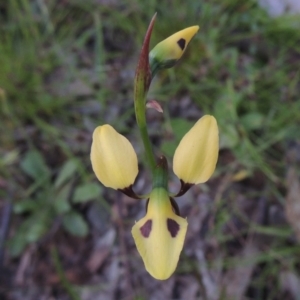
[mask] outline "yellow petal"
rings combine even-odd
[[[159,43],[153,48],[149,54],[150,65],[151,67],[152,73],[160,69],[165,68],[169,68],[175,65],[175,64],[181,57],[185,51],[189,42],[198,31],[200,26],[192,26],[177,32],[166,39]]]
[[[106,124],[107,125],[100,126],[95,129],[93,135],[93,139],[90,156],[93,169],[99,181],[107,187],[110,187],[114,189],[122,189],[128,187],[133,184],[138,173],[138,163],[136,154],[130,142],[125,137],[120,134],[112,127]]]
[[[175,174],[186,183],[195,184],[206,182],[214,172],[218,157],[219,145],[218,128],[216,120],[213,116],[205,115],[196,123],[182,139],[175,152],[173,160],[173,169]]]
[[[175,270],[183,247],[187,226],[188,225],[186,220],[178,216],[173,212],[170,200],[166,190],[163,188],[155,188],[151,193],[148,205],[146,216],[137,222],[132,229],[132,233],[138,250],[144,262],[146,270],[155,278],[161,280],[167,279],[172,275]]]

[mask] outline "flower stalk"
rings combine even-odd
[[[156,164],[149,136],[146,121],[146,97],[151,81],[151,72],[149,64],[149,47],[151,35],[154,24],[156,17],[156,13],[152,19],[150,23],[144,39],[144,41],[139,59],[135,75],[134,86],[134,103],[136,119],[140,132],[145,151],[146,157],[150,167],[153,175]]]

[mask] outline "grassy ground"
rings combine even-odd
[[[271,20],[252,0],[198,1],[191,0],[181,1],[104,1],[12,0],[0,3],[0,210],[2,218],[0,242],[1,299],[145,299],[299,299],[300,266],[300,196],[299,176],[300,148],[300,16],[286,16]],[[149,129],[158,154],[165,153],[170,162],[176,146],[188,127],[204,113],[215,115],[220,128],[221,147],[218,166],[213,178],[209,183],[193,189],[180,203],[183,213],[188,217],[190,229],[176,274],[166,282],[157,282],[147,275],[133,245],[130,233],[132,223],[142,215],[143,205],[102,187],[96,180],[90,165],[89,155],[92,131],[100,124],[109,123],[132,141],[139,156],[141,173],[136,184],[136,190],[149,191],[149,174],[144,164],[142,149],[134,119],[132,88],[136,62],[148,23],[154,12],[158,13],[152,39],[152,46],[176,31],[191,25],[200,25],[201,29],[190,45],[183,59],[174,69],[161,73],[152,86],[150,98],[163,103],[164,116],[149,110]],[[179,185],[171,180],[170,185]],[[119,213],[119,202],[123,203]]]

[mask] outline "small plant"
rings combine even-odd
[[[19,256],[27,245],[37,242],[49,232],[54,232],[53,228],[58,228],[55,224],[62,224],[63,229],[74,236],[85,237],[89,231],[88,224],[80,213],[75,208],[73,204],[79,204],[97,198],[101,192],[101,188],[95,183],[81,183],[74,188],[77,173],[80,173],[80,162],[72,158],[65,162],[55,178],[54,184],[52,181],[52,174],[51,170],[47,165],[41,153],[36,150],[29,150],[21,163],[21,169],[33,182],[26,192],[23,200],[14,204],[14,214],[26,215],[26,219],[22,222],[9,242],[11,256]]]
[[[148,199],[146,211],[146,215],[133,226],[132,233],[137,248],[144,262],[146,270],[156,279],[164,280],[170,277],[175,270],[182,250],[188,224],[186,219],[181,217],[179,210],[174,198],[181,196],[187,192],[191,186],[208,181],[213,173],[217,162],[219,146],[218,127],[214,116],[206,115],[199,119],[196,123],[184,136],[176,149],[173,161],[173,170],[181,182],[181,187],[178,193],[173,194],[168,191],[168,169],[166,157],[161,156],[156,160],[148,133],[145,114],[147,105],[161,111],[160,105],[154,101],[146,103],[147,93],[153,78],[160,70],[173,67],[183,55],[189,42],[199,30],[199,26],[192,26],[176,33],[156,45],[149,54],[149,43],[155,19],[155,15],[150,24],[144,40],[136,72],[134,86],[134,102],[136,119],[140,132],[149,166],[151,170],[153,179],[152,184],[152,191],[146,195],[137,195],[132,188],[138,172],[138,160],[135,152],[130,142],[109,125],[105,124],[96,128],[93,134],[93,141],[91,149],[91,160],[94,172],[101,183],[106,186],[122,192],[130,197],[137,199]]]

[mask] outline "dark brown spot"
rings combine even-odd
[[[132,185],[129,185],[131,186],[121,189],[117,189],[126,195],[134,199],[142,199],[137,195],[136,195],[132,188]]]
[[[168,230],[173,238],[176,237],[180,227],[178,223],[172,219],[169,219],[168,217],[167,222],[167,226]]]
[[[178,40],[177,43],[181,49],[183,51],[185,47],[186,43],[185,39],[182,38]]]
[[[168,170],[168,165],[167,160],[165,156],[160,156],[158,160],[157,161],[157,166],[155,167],[159,167],[165,170]]]
[[[181,184],[181,188],[179,192],[174,196],[177,197],[184,195],[194,184],[188,183],[186,183],[182,180],[180,180]]]
[[[147,220],[145,224],[140,228],[141,234],[146,238],[148,238],[152,229],[152,220]]]
[[[174,212],[175,212],[176,215],[180,216],[180,211],[178,205],[175,200],[171,197],[170,196],[170,201]]]

